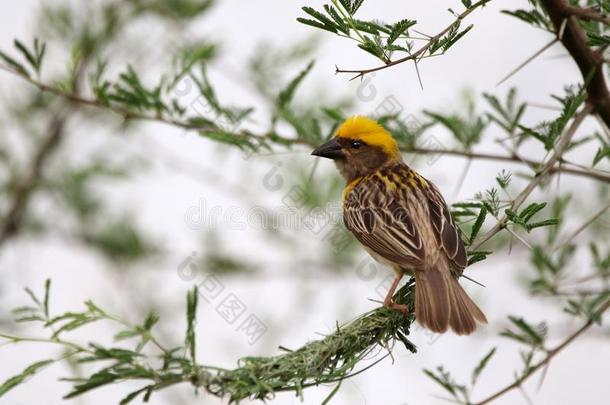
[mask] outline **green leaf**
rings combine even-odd
[[[98,316],[94,317],[88,317],[84,316],[75,319],[62,325],[61,327],[54,331],[52,337],[54,338],[58,337],[61,333],[71,331],[79,328],[90,323],[103,319],[103,318]]]
[[[353,16],[358,10],[361,6],[363,4],[364,0],[339,0],[339,1],[343,7],[349,14]]]
[[[121,348],[106,348],[100,345],[90,343],[89,345],[94,349],[95,361],[110,359],[114,359],[120,362],[124,362],[128,363],[133,361],[134,358],[142,357],[143,355],[139,353],[134,351]]]
[[[187,320],[187,330],[185,340],[185,345],[189,351],[191,360],[194,366],[196,363],[196,346],[195,327],[196,315],[198,303],[198,297],[199,295],[197,287],[194,287],[187,295],[187,312],[186,316]]]
[[[374,56],[384,61],[386,60],[383,48],[378,41],[377,43],[367,36],[364,37],[365,42],[358,44],[358,47],[364,50]]]
[[[339,26],[324,14],[312,8],[312,7],[305,6],[301,9],[308,14],[313,17],[318,21],[324,26],[326,30],[336,33],[338,28],[342,28]]]
[[[338,13],[334,7],[327,5],[323,5],[324,9],[331,17],[335,22],[336,24],[337,29],[346,35],[349,35],[349,27]]]
[[[30,76],[28,72],[25,67],[16,61],[16,60],[9,56],[5,53],[1,51],[0,52],[0,59],[1,59],[10,67],[22,75],[29,78]]]
[[[14,40],[14,45],[22,54],[30,64],[32,67],[36,68],[36,59],[34,56],[27,48],[22,42],[17,39]]]
[[[280,92],[278,97],[277,104],[279,109],[283,109],[287,107],[291,102],[298,87],[302,82],[314,66],[314,61],[312,61],[294,78],[293,78],[286,88],[285,88]]]
[[[25,286],[24,290],[33,302],[39,307],[43,306],[41,302],[35,294],[30,288],[26,287]]]
[[[353,15],[356,13],[361,6],[363,4],[364,0],[353,0],[350,11],[350,14]]]
[[[196,127],[199,129],[207,129],[205,130],[214,129],[218,129],[217,125],[211,120],[207,118],[197,116],[199,117],[188,117],[187,120],[188,124],[192,126]]]
[[[154,325],[158,322],[160,318],[159,315],[155,312],[150,312],[147,316],[144,321],[143,326],[145,330],[150,331]]]
[[[339,1],[345,10],[349,13],[351,13],[351,8],[352,8],[350,0],[339,0]]]
[[[590,32],[587,32],[588,41],[588,45],[592,47],[606,47],[610,45],[610,35],[598,34]]]
[[[155,385],[148,385],[144,387],[129,394],[121,400],[119,404],[122,405],[126,405],[133,401],[136,398],[141,394],[151,390],[154,386]]]
[[[596,154],[593,159],[592,166],[595,166],[601,161],[605,158],[610,160],[610,146],[606,145],[604,145],[597,150]]]
[[[484,130],[488,126],[488,121],[479,116],[475,112],[475,107],[474,103],[470,102],[464,114],[454,113],[446,114],[424,110],[424,114],[432,119],[434,123],[440,124],[450,131],[453,136],[467,149],[477,143],[481,137]]]
[[[114,339],[115,341],[119,341],[131,338],[137,336],[141,336],[141,331],[136,330],[138,329],[131,329],[129,330],[124,330],[119,332],[114,335]]]
[[[80,384],[75,385],[72,390],[68,394],[64,396],[64,399],[70,399],[92,390],[100,387],[106,385],[110,384],[120,379],[120,376],[113,372],[105,369],[101,371],[90,376],[91,377]]]
[[[46,278],[45,283],[45,290],[43,304],[43,311],[47,320],[49,317],[49,302],[50,294],[51,280]]]
[[[42,369],[44,367],[50,364],[55,362],[57,360],[51,359],[39,361],[30,365],[19,374],[9,378],[0,386],[0,397],[4,396],[8,392],[20,384],[24,382],[27,378],[32,376]]]
[[[236,146],[243,150],[256,150],[257,146],[253,140],[245,134],[234,133],[221,130],[216,131],[200,131],[199,134],[204,137],[208,138],[214,141],[231,145]]]
[[[203,41],[199,41],[194,44],[190,44],[179,50],[177,58],[179,66],[179,70],[172,79],[168,87],[168,91],[172,90],[186,74],[188,74],[195,65],[200,64],[202,65],[212,59],[217,54],[217,45]]]
[[[546,207],[547,203],[533,203],[529,205],[519,214],[519,217],[523,219],[524,222],[528,222],[533,216],[541,210]]]
[[[322,107],[322,112],[332,120],[338,123],[338,122],[342,122],[346,119],[345,115],[341,112],[339,108]]]
[[[428,369],[424,369],[424,373],[451,394],[454,398],[458,399],[458,393],[462,393],[465,397],[467,394],[467,390],[465,386],[457,384],[451,377],[450,373],[444,370],[442,366],[436,368],[436,373]]]
[[[391,32],[387,40],[387,44],[390,45],[394,43],[401,35],[411,27],[417,23],[413,20],[403,19],[392,26]]]
[[[483,206],[483,204],[479,202],[460,202],[452,204],[452,206],[460,208],[482,208]]]
[[[469,244],[472,244],[475,238],[478,234],[485,220],[487,213],[487,208],[483,205],[480,210],[476,220],[472,228],[471,233],[469,239]]]
[[[46,44],[39,42],[38,38],[35,38],[33,45],[33,53],[21,42],[15,38],[14,44],[16,48],[20,51],[25,58],[27,60],[37,73],[40,73],[42,63],[46,50]]]
[[[125,218],[111,221],[106,221],[100,225],[100,229],[89,228],[84,231],[88,232],[82,236],[84,241],[91,246],[97,249],[114,261],[131,262],[135,262],[151,255],[157,251],[155,244],[144,233],[137,229],[130,219]]]
[[[536,228],[547,226],[554,226],[559,224],[559,219],[555,218],[545,220],[529,224],[528,223],[526,227],[528,232]]]
[[[337,32],[336,28],[327,26],[317,21],[300,17],[299,16],[296,20],[301,23],[307,25],[317,28],[325,30],[336,34]]]
[[[519,214],[510,209],[506,209],[505,212],[507,216],[510,221],[523,227],[529,232],[533,229],[540,227],[554,225],[556,225],[560,222],[557,218],[553,218],[529,224],[530,219],[540,211],[546,207],[546,203],[533,203],[529,205]]]
[[[483,204],[487,207],[488,211],[492,213],[492,215],[497,217],[499,212],[500,207],[500,203],[497,189],[493,188],[486,190],[485,200],[484,198]]]
[[[509,319],[514,326],[516,326],[521,333],[512,331],[507,329],[500,334],[502,336],[514,339],[532,346],[541,347],[545,341],[547,332],[546,329],[546,325],[543,323],[536,326],[531,325],[521,317],[509,316]]]
[[[371,21],[367,21],[356,19],[352,19],[351,22],[353,28],[361,32],[363,32],[378,36],[380,35],[380,29],[384,29],[380,25],[375,23]]]
[[[495,113],[487,113],[488,118],[503,128],[507,133],[512,135],[519,126],[520,121],[527,108],[527,104],[523,102],[518,104],[517,105],[516,98],[517,91],[514,87],[509,90],[504,105],[494,94],[484,93],[483,96]],[[524,138],[519,136],[518,143],[520,143]]]
[[[496,176],[496,180],[498,184],[502,189],[506,189],[510,183],[512,175],[511,171],[507,171],[504,169],[501,170],[503,171]]]
[[[476,212],[472,210],[452,210],[451,212],[451,216],[455,219],[457,220],[458,218],[465,217],[472,217],[476,216]]]
[[[474,25],[473,26],[472,24],[468,26],[463,30],[447,38],[447,40],[442,44],[443,52],[446,52],[456,43],[472,29]]]
[[[610,291],[604,291],[592,299],[586,306],[587,310],[587,314],[590,320],[597,323],[601,326],[602,318],[602,310],[610,298]]]
[[[509,15],[519,19],[527,23],[544,29],[548,31],[553,31],[553,26],[550,20],[544,13],[544,11],[537,9],[528,10],[520,9],[515,10],[502,10],[501,13]]]
[[[482,261],[486,259],[488,255],[494,253],[491,251],[471,251],[473,252],[468,252],[469,256],[468,262],[468,266],[469,266],[480,261]]]
[[[472,374],[472,378],[471,378],[473,387],[475,385],[480,375],[496,352],[497,347],[494,347],[482,358],[477,366],[474,370]]]

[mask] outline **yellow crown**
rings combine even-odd
[[[381,148],[392,157],[399,156],[400,152],[396,141],[388,131],[376,121],[367,117],[361,116],[352,116],[345,121],[337,130],[336,137],[359,140],[369,145]]]

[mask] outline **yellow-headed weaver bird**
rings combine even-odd
[[[393,266],[396,276],[384,300],[384,306],[408,313],[409,307],[392,302],[392,297],[404,273],[415,275],[415,317],[421,325],[437,333],[445,332],[450,328],[459,335],[471,334],[475,329],[476,321],[487,323],[485,315],[471,299],[457,281],[467,264],[466,251],[458,229],[451,216],[445,201],[436,186],[424,178],[404,163],[396,141],[389,132],[374,120],[361,116],[354,116],[346,120],[338,129],[334,137],[313,151],[312,155],[332,159],[347,182],[343,195],[343,217],[345,225],[376,261]]]

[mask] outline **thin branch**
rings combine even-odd
[[[458,23],[465,18],[476,9],[490,2],[492,0],[480,0],[462,13],[457,16],[456,20],[440,32],[437,34],[429,38],[428,42],[416,51],[402,58],[393,61],[389,61],[384,65],[373,68],[365,69],[353,69],[347,70],[336,68],[336,73],[357,73],[351,80],[362,77],[367,74],[385,69],[412,60],[417,62],[418,58],[423,57],[425,53],[432,45],[438,41],[454,27]]]
[[[577,236],[590,225],[602,215],[610,208],[610,202],[609,202],[586,221],[578,228],[568,237],[560,244],[553,249],[553,253],[554,252],[564,247],[568,244]]]
[[[525,246],[530,250],[533,250],[533,248],[529,242],[528,242],[514,231],[509,227],[504,228],[513,236],[518,240]]]
[[[487,153],[481,153],[461,150],[441,149],[416,147],[406,150],[407,153],[411,152],[423,154],[435,154],[459,156],[470,159],[504,161],[523,164],[533,168],[539,167],[542,163],[537,161],[524,158],[514,153],[511,155],[506,155]],[[610,173],[593,169],[578,169],[566,167],[553,166],[548,172],[552,174],[559,172],[587,177],[605,182],[610,182]]]
[[[533,54],[515,68],[510,72],[496,84],[496,87],[500,85],[510,78],[515,74],[540,55],[546,50],[560,40],[555,38]]]
[[[610,274],[606,273],[594,273],[571,280],[564,281],[563,284],[567,286],[574,286],[585,283],[595,280],[603,280],[609,278],[610,278]]]
[[[112,104],[103,104],[97,100],[61,90],[33,79],[5,66],[0,65],[0,70],[4,70],[19,77],[40,90],[66,99],[72,102],[95,108],[109,111],[127,119],[156,122],[184,129],[204,132],[216,131],[217,129],[157,115],[153,116],[128,110]],[[507,155],[483,153],[454,149],[442,149],[419,147],[402,148],[407,153],[434,154],[458,156],[470,159],[477,159],[503,161],[523,164],[533,168],[541,166],[541,162],[524,158],[514,153]],[[550,173],[560,172],[573,175],[586,177],[605,182],[610,183],[610,173],[591,168],[585,169],[580,169],[561,166],[555,166],[550,169]],[[316,146],[305,140],[296,138],[290,138],[275,134],[265,134],[257,135],[250,133],[239,133],[240,136],[249,136],[261,140],[281,139],[282,143],[289,144],[298,144],[310,146]]]
[[[454,195],[457,196],[462,188],[467,176],[472,164],[472,158],[468,158],[465,165],[459,178],[456,186],[454,190]]]
[[[65,347],[74,349],[78,352],[82,352],[91,353],[91,350],[83,346],[73,342],[66,341],[62,339],[54,339],[34,337],[26,337],[13,335],[4,333],[0,333],[0,339],[7,340],[1,344],[0,343],[0,347],[7,345],[20,343],[24,342],[31,343],[40,343],[60,345]]]
[[[111,104],[105,104],[96,99],[87,98],[76,93],[67,92],[53,86],[41,82],[20,72],[0,64],[0,69],[18,76],[38,88],[39,90],[62,97],[72,102],[93,107],[104,109],[121,116],[127,120],[134,119],[144,121],[154,121],[168,124],[185,129],[194,130],[211,130],[210,126],[206,126],[191,124],[178,120],[165,117],[161,115],[150,115],[130,110]]]
[[[584,325],[566,339],[560,344],[548,352],[545,358],[535,365],[530,368],[528,372],[518,378],[512,383],[490,396],[481,401],[472,405],[483,405],[491,402],[513,390],[520,387],[524,382],[541,368],[550,363],[552,359],[582,334],[586,331],[595,323],[595,319],[589,319]],[[606,310],[610,307],[610,301],[607,301],[598,312],[600,318]]]

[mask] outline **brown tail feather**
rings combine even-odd
[[[415,271],[416,285],[415,310],[417,319],[420,324],[434,332],[441,333],[446,332],[449,327],[458,335],[466,335],[471,333],[475,330],[476,322],[487,323],[485,315],[471,299],[463,289],[456,278],[446,271],[435,268],[430,268],[423,271]]]

